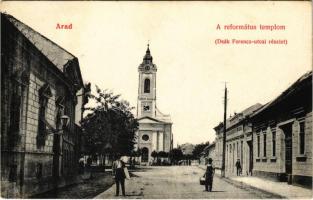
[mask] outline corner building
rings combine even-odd
[[[157,107],[156,102],[156,78],[157,66],[153,63],[153,59],[150,53],[149,44],[143,60],[143,62],[138,66],[139,78],[138,92],[137,107],[137,115],[139,126],[137,133],[137,148],[140,148],[142,153],[141,160],[141,164],[148,164],[152,162],[151,152],[155,151],[158,152],[162,151],[169,152],[172,148],[173,139],[172,130],[172,123],[170,115],[166,115],[160,112]]]
[[[1,14],[1,59],[1,185],[1,198],[25,198],[76,182],[77,178],[79,149],[78,141],[81,132],[75,121],[81,120],[75,118],[75,110],[81,109],[76,93],[84,87],[78,60],[75,56],[12,16],[7,14]],[[60,131],[62,126],[61,121],[61,115],[67,115],[69,119],[68,126]]]

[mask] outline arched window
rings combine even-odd
[[[145,79],[144,84],[144,93],[150,93],[150,79]]]
[[[46,135],[47,135],[46,124],[47,123],[46,119],[46,115],[48,107],[48,102],[52,95],[51,89],[49,84],[45,83],[39,90],[39,110],[38,127],[37,142],[37,146],[38,148],[45,145]]]

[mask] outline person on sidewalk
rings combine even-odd
[[[241,164],[239,159],[238,158],[235,165],[236,167],[237,176],[240,176],[241,172]]]
[[[212,165],[212,159],[210,158],[209,157],[208,162],[205,174],[205,190],[209,192],[213,191],[212,190],[213,181],[214,171],[215,171],[213,166]]]
[[[112,169],[113,176],[115,176],[116,190],[116,196],[119,196],[119,187],[121,184],[122,191],[122,195],[125,196],[125,179],[126,177],[124,172],[124,168],[126,167],[124,162],[121,160],[121,156],[119,155],[117,155],[116,158],[117,159],[113,162]]]

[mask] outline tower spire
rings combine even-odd
[[[147,48],[146,53],[143,59],[145,63],[152,63],[153,58],[152,57],[150,53],[150,49],[149,48],[150,44],[148,43],[151,41],[148,40]]]

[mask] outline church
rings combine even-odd
[[[137,105],[137,117],[139,125],[139,128],[137,132],[137,147],[141,149],[142,154],[141,159],[141,164],[148,164],[154,161],[150,153],[154,151],[159,152],[161,151],[168,152],[172,149],[173,144],[172,123],[170,115],[166,115],[160,112],[157,107],[156,102],[156,80],[157,66],[153,63],[153,59],[150,52],[149,43],[142,63],[138,66],[139,78],[138,94]]]

